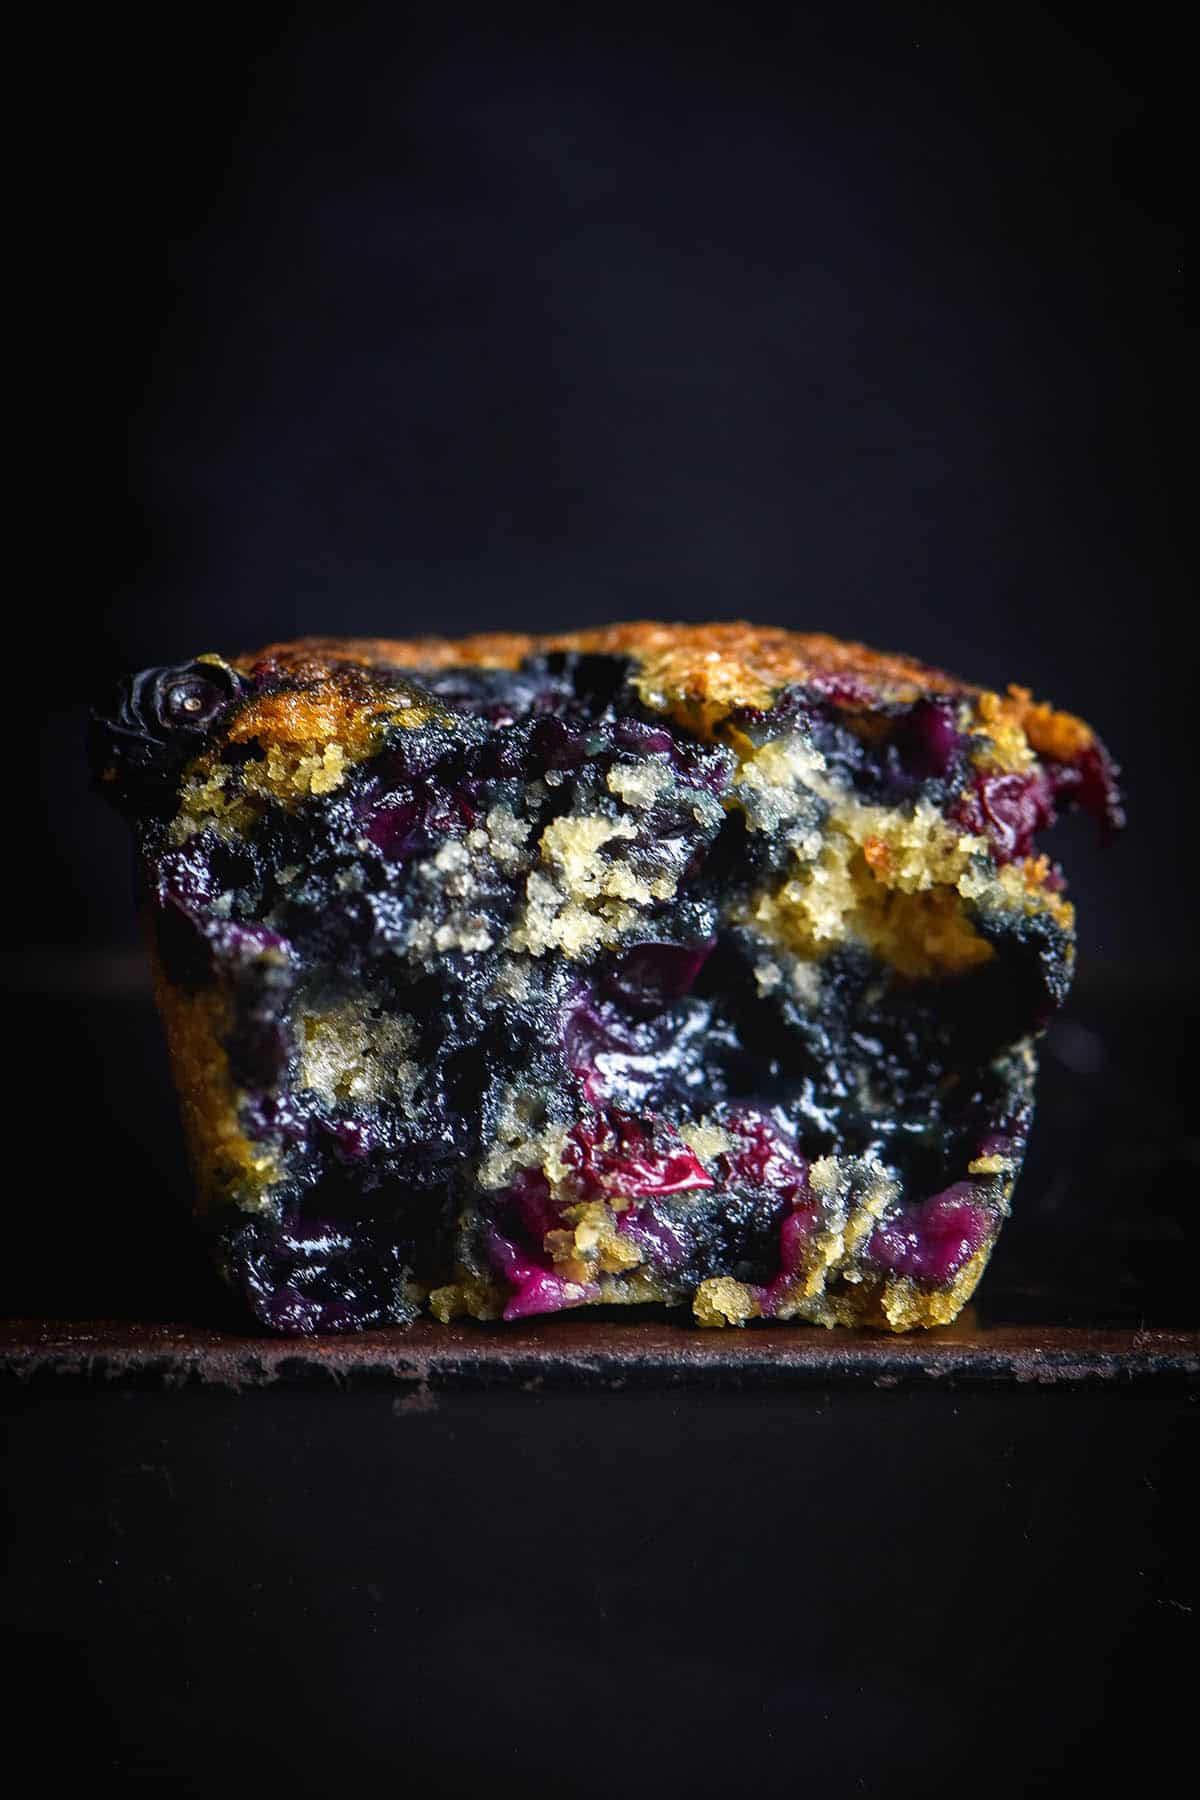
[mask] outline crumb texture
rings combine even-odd
[[[578,1307],[651,1303],[685,1309],[705,1329],[789,1322],[905,1331],[949,1322],[973,1292],[1010,1205],[1032,1117],[1036,1037],[1069,989],[1076,923],[1061,871],[1037,841],[1068,806],[1090,811],[1108,834],[1122,822],[1113,765],[1089,726],[1015,688],[992,693],[915,662],[831,638],[737,625],[692,627],[643,623],[551,637],[308,641],[136,675],[91,730],[96,777],[138,836],[141,896],[201,1214],[224,1270],[262,1325],[285,1333],[353,1329],[416,1317],[514,1319]]]

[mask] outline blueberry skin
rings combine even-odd
[[[180,766],[197,752],[210,731],[251,687],[237,672],[220,662],[194,661],[183,665],[148,668],[122,680],[109,710],[91,709],[87,737],[88,753],[95,779],[119,810],[138,819],[159,813],[170,799]]]

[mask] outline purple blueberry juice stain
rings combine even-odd
[[[626,1238],[641,1252],[643,1260],[669,1276],[685,1267],[688,1257],[688,1248],[684,1237],[660,1211],[649,1203],[618,1215],[616,1228],[619,1235]]]
[[[688,995],[716,946],[716,938],[710,938],[699,944],[646,943],[633,945],[614,959],[605,982],[606,993],[630,1011],[654,1014]]]
[[[539,1314],[554,1313],[583,1305],[598,1298],[600,1290],[596,1284],[577,1286],[565,1282],[555,1275],[538,1271],[522,1280],[515,1295],[505,1306],[502,1316],[507,1323]]]
[[[898,754],[901,765],[919,780],[945,778],[951,773],[956,759],[964,752],[966,741],[957,728],[954,703],[943,699],[925,699],[916,704],[901,725],[898,735]]]
[[[645,1033],[616,1007],[601,1000],[591,989],[576,986],[563,1013],[560,1027],[567,1066],[586,1084],[595,1083],[597,1062],[606,1055],[637,1056],[645,1050]],[[597,1104],[599,1095],[587,1089],[587,1098]]]
[[[369,1120],[346,1117],[342,1118],[320,1118],[316,1120],[317,1127],[330,1141],[336,1154],[340,1160],[353,1164],[365,1161],[379,1144],[380,1135],[375,1125]]]
[[[987,1242],[992,1230],[991,1214],[979,1201],[978,1185],[963,1180],[923,1202],[903,1204],[894,1219],[877,1226],[870,1239],[866,1257],[874,1266],[932,1287],[945,1287],[957,1276],[966,1262]]]
[[[425,854],[447,840],[461,837],[476,825],[479,814],[464,794],[445,794],[432,783],[422,783],[405,791],[395,791],[382,797],[363,825],[361,834],[379,850],[387,861],[401,863],[414,856]]]
[[[727,1181],[774,1190],[790,1202],[808,1191],[809,1163],[776,1125],[760,1112],[739,1107],[729,1115],[725,1125],[732,1137],[732,1148],[718,1157],[718,1165]]]
[[[781,1303],[789,1298],[795,1281],[802,1268],[810,1240],[820,1225],[820,1214],[815,1204],[801,1205],[794,1202],[793,1209],[782,1220],[779,1235],[779,1272],[770,1283],[753,1290],[764,1318],[773,1317]]]
[[[998,863],[1004,864],[1034,854],[1037,834],[1053,826],[1060,812],[1074,807],[1095,820],[1105,843],[1111,842],[1126,823],[1117,782],[1119,772],[1103,746],[1093,742],[1072,761],[1047,759],[1043,766],[1025,772],[975,775],[950,814],[969,831],[987,838]],[[1050,885],[1062,888],[1062,879],[1052,877]]]
[[[292,1095],[269,1092],[250,1092],[243,1097],[239,1110],[239,1121],[246,1136],[253,1142],[276,1144],[288,1152],[306,1144],[309,1128],[309,1119]]]
[[[677,744],[670,732],[661,727],[630,718],[615,721],[611,735],[615,749],[631,752],[639,756],[662,755],[678,766]]]
[[[622,1198],[663,1196],[715,1185],[703,1165],[670,1122],[653,1116],[640,1119],[615,1111],[578,1122],[569,1132],[560,1155],[563,1165],[572,1173],[584,1197],[615,1195]]]
[[[862,676],[831,674],[783,691],[769,710],[740,708],[732,716],[732,724],[758,745],[781,733],[797,732],[823,756],[828,778],[874,802],[909,805],[924,796],[940,806],[948,800],[965,773],[970,740],[957,729],[957,703],[948,695],[930,695],[909,706],[880,711],[875,686]]]
[[[1060,807],[1066,804],[1075,806],[1097,822],[1104,843],[1111,844],[1124,827],[1126,820],[1119,787],[1120,771],[1102,744],[1093,741],[1071,762],[1049,762],[1048,768],[1055,799]]]
[[[823,700],[831,702],[840,707],[870,709],[878,703],[878,686],[867,677],[848,671],[837,671],[812,676],[806,685],[809,693]]]
[[[581,1284],[568,1283],[544,1261],[535,1261],[528,1252],[494,1229],[486,1238],[486,1250],[492,1269],[515,1291],[504,1307],[503,1318],[508,1322],[535,1315],[560,1311],[584,1304],[597,1296],[599,1289],[595,1283]]]
[[[509,1208],[515,1209],[525,1241],[536,1246],[539,1254],[547,1234],[563,1224],[553,1198],[548,1180],[539,1169],[527,1169],[518,1174],[509,1189],[506,1197]]]
[[[597,983],[573,982],[557,1023],[567,1066],[579,1080],[584,1100],[599,1112],[614,1102],[640,1112],[663,1081],[695,1055],[692,1043],[702,1029],[702,1014],[680,1009],[711,951],[711,942],[700,946],[639,946],[617,958]]]
[[[786,1298],[803,1261],[809,1239],[820,1222],[820,1212],[809,1186],[809,1163],[786,1134],[761,1112],[743,1107],[725,1121],[734,1143],[732,1149],[718,1158],[717,1166],[730,1186],[767,1190],[774,1197],[776,1211],[782,1211],[778,1226],[778,1271],[768,1283],[749,1285],[764,1317],[771,1318],[780,1302]]]
[[[1002,865],[1028,856],[1033,852],[1036,834],[1054,824],[1056,816],[1052,784],[1042,770],[1032,772],[977,776],[953,809],[953,817],[969,832],[988,839],[997,862]]]

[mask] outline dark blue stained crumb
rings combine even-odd
[[[824,758],[831,775],[865,800],[888,806],[923,799],[941,808],[962,786],[969,766],[970,738],[957,729],[955,700],[949,695],[929,695],[910,705],[848,707],[821,690],[794,686],[783,689],[770,709],[737,708],[726,726],[761,744],[789,729],[801,729]]]
[[[163,798],[183,761],[239,694],[240,678],[206,664],[138,677],[102,731],[123,803],[140,809],[147,906],[168,981],[194,991],[220,980],[232,1003],[224,1040],[248,1138],[286,1156],[287,1178],[272,1194],[273,1216],[220,1227],[222,1260],[262,1325],[298,1333],[405,1322],[419,1306],[418,1284],[450,1279],[456,1258],[484,1279],[497,1271],[489,1236],[535,1254],[519,1194],[482,1203],[462,1174],[492,1142],[514,1086],[540,1095],[546,1122],[652,1116],[667,1129],[702,1116],[728,1120],[744,1145],[721,1179],[679,1203],[650,1193],[626,1226],[662,1276],[690,1286],[716,1272],[768,1286],[778,1273],[781,1233],[801,1190],[760,1145],[779,1131],[801,1159],[873,1156],[902,1171],[913,1190],[937,1199],[924,1263],[916,1223],[879,1240],[879,1266],[940,1281],[977,1228],[968,1201],[945,1186],[990,1137],[1004,1138],[1017,1162],[1028,1126],[1027,1075],[994,1069],[1003,1047],[1038,1027],[1061,1000],[1069,974],[1067,935],[1048,917],[983,917],[998,957],[970,980],[916,988],[886,981],[868,953],[843,947],[823,962],[820,1006],[759,988],[749,934],[724,923],[731,897],[754,890],[788,851],[718,802],[736,768],[729,748],[690,739],[640,707],[622,658],[566,655],[530,659],[520,670],[396,674],[458,716],[394,732],[376,758],[352,769],[335,793],[290,812],[275,807],[235,846],[210,829],[177,846],[165,832]],[[674,778],[638,817],[638,840],[618,847],[632,867],[674,845],[679,892],[647,909],[639,939],[579,964],[551,956],[532,962],[521,997],[497,986],[495,954],[447,948],[433,966],[407,948],[430,899],[412,873],[442,846],[464,842],[500,807],[529,821],[531,845],[564,813],[617,814],[610,772],[658,757]],[[857,719],[822,694],[790,689],[767,715],[741,709],[733,723],[751,739],[801,725],[849,790],[880,804],[944,803],[963,783],[967,750],[949,702],[936,697]],[[296,1013],[347,990],[370,993],[380,1010],[412,1021],[415,1093],[339,1100],[296,1089]],[[484,864],[470,904],[498,946],[513,925],[524,883]],[[230,759],[227,793],[236,796],[245,747]],[[454,1247],[455,1220],[467,1206],[473,1223]]]
[[[362,1329],[412,1321],[420,1309],[422,1294],[414,1284],[413,1251],[393,1222],[351,1219],[339,1221],[299,1218],[283,1222],[255,1221],[235,1227],[221,1227],[216,1250],[227,1277],[238,1287],[252,1316],[268,1330],[294,1335]]]

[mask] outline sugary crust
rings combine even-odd
[[[373,668],[439,669],[454,666],[513,668],[531,654],[560,651],[630,656],[639,666],[639,684],[657,689],[668,700],[719,701],[723,707],[764,705],[783,686],[840,676],[881,698],[911,700],[927,692],[968,693],[970,685],[905,655],[884,653],[822,634],[808,634],[740,622],[694,625],[642,621],[556,634],[484,633],[455,640],[432,636],[403,640],[314,637],[270,646],[237,662],[246,672],[259,662],[272,662],[303,677],[320,677],[334,663]]]
[[[313,637],[273,644],[234,660],[244,674],[267,663],[306,681],[320,681],[337,671],[441,670],[450,667],[514,668],[529,655],[565,651],[628,656],[635,662],[638,692],[647,705],[701,730],[736,707],[768,707],[783,687],[816,685],[847,706],[909,703],[935,692],[977,703],[990,698],[1039,751],[1072,759],[1096,740],[1085,722],[1033,700],[1028,690],[1011,686],[1003,702],[980,687],[902,653],[881,652],[854,641],[743,622],[689,624],[639,621],[555,634],[483,633],[456,639],[433,636],[404,639]]]
[[[786,686],[814,687],[831,703],[861,713],[938,694],[957,703],[960,727],[980,734],[972,760],[981,775],[1021,772],[1039,755],[1069,763],[1103,751],[1090,725],[1035,699],[1029,690],[1011,684],[1004,696],[901,654],[876,651],[857,642],[740,622],[690,625],[640,621],[556,634],[484,633],[458,639],[430,636],[408,639],[313,637],[275,644],[233,659],[241,673],[271,670],[294,678],[300,691],[258,694],[235,713],[231,739],[255,738],[272,748],[264,780],[275,773],[276,798],[308,792],[313,780],[332,786],[340,776],[321,762],[334,741],[339,768],[370,753],[386,724],[418,725],[428,714],[428,696],[395,687],[395,671],[422,673],[457,667],[513,669],[531,655],[555,652],[619,655],[633,660],[635,686],[644,705],[702,737],[719,728],[726,741],[740,741],[727,721],[740,708],[768,708]],[[1045,857],[1025,860],[1011,879],[1023,882],[1032,902],[1053,911],[1069,929],[1071,908],[1058,897],[1059,878]]]

